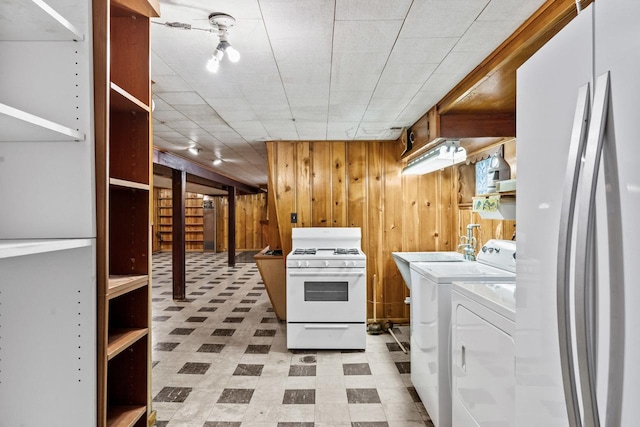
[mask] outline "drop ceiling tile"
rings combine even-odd
[[[333,47],[334,53],[384,53],[386,56],[390,52],[396,40],[403,22],[402,20],[392,20],[390,21],[338,21],[335,23]]]
[[[480,52],[482,57],[480,61],[487,56],[507,38],[520,24],[516,21],[511,21],[501,22],[499,26],[495,21],[475,21],[453,49],[453,52]]]
[[[408,66],[412,64],[439,64],[453,48],[460,38],[408,37],[401,37],[397,40],[389,59],[389,63],[394,64],[404,64]]]
[[[231,15],[239,21],[246,19],[261,19],[260,7],[258,2],[255,0],[217,0],[215,4],[216,6],[216,10],[221,10]],[[202,10],[206,10],[204,7]]]
[[[215,111],[203,100],[203,103],[190,105],[189,104],[175,105],[175,109],[190,118],[201,117],[205,117],[209,116],[216,115]]]
[[[362,118],[362,122],[377,123],[388,122],[395,119],[403,110],[376,109],[372,109],[366,111]]]
[[[153,96],[153,106],[154,104],[153,114],[155,114],[155,111],[159,111],[174,110],[174,108],[168,104],[154,93]]]
[[[169,104],[174,106],[179,105],[207,105],[203,98],[199,96],[196,92],[162,92],[158,91],[157,93],[159,97]]]
[[[172,129],[171,128],[160,122],[156,120],[153,121],[153,126],[154,136],[156,132],[166,131],[170,131]]]
[[[504,20],[507,21],[514,20],[522,22],[532,15],[537,9],[545,3],[545,0],[530,0],[526,1],[516,0],[491,0],[490,2],[477,19],[480,20],[500,21]]]
[[[342,103],[330,105],[329,110],[329,117],[331,121],[350,122],[359,122],[362,118],[367,108],[367,104],[360,104]]]
[[[292,116],[291,111],[289,105],[285,103],[285,104],[262,105],[258,109],[254,110],[256,115],[261,121],[270,120],[291,120]]]
[[[484,59],[484,55],[479,52],[461,52],[455,51],[449,53],[447,56],[428,80],[427,84],[430,84],[435,75],[446,73],[453,76],[458,79],[448,88],[451,88],[461,80]]]
[[[362,140],[387,140],[392,139],[391,136],[392,131],[387,127],[380,126],[376,124],[361,123],[358,129],[355,139]]]
[[[397,83],[416,83],[423,84],[435,70],[439,64],[422,63],[410,64],[394,64],[388,63],[383,72],[380,80],[380,84]]]
[[[156,76],[152,75],[152,78],[154,82],[153,89],[154,93],[169,92],[187,92],[193,90],[188,83],[185,82],[182,77],[175,75],[160,75]]]
[[[267,88],[282,86],[282,81],[279,73],[275,73],[269,74],[265,72],[261,72],[258,70],[247,70],[247,71],[235,74],[235,83],[242,91],[255,90],[264,90]]]
[[[165,123],[171,121],[188,120],[188,118],[181,113],[177,111],[173,110],[162,110],[160,111],[155,111],[153,114],[153,118],[157,120],[162,123]]]
[[[209,81],[205,82],[192,83],[193,90],[196,90],[208,103],[208,99],[242,98],[242,93],[235,83],[225,84],[221,84],[212,77]]]
[[[260,5],[267,32],[271,40],[288,38],[293,36],[306,37],[331,36],[334,14],[334,0],[306,0],[303,8],[297,1],[266,1],[262,0]]]
[[[274,54],[278,62],[279,68],[285,68],[297,64],[327,64],[331,62],[332,46],[332,39],[331,35],[324,37],[317,36],[315,37],[303,37],[293,35],[287,38],[272,40],[272,46]]]
[[[398,83],[390,83],[386,84],[379,84],[368,107],[369,110],[383,110],[400,111],[409,103],[416,93],[422,87],[421,83],[406,84]]]
[[[175,130],[180,129],[196,129],[200,127],[197,124],[190,120],[176,120],[174,121],[166,121],[165,124]]]
[[[203,129],[211,133],[211,134],[215,136],[220,133],[231,132],[233,131],[228,125],[224,124],[217,124],[213,125],[206,125],[202,126]]]
[[[292,115],[296,122],[301,121],[318,122],[322,122],[326,123],[327,119],[328,111],[328,107],[325,103],[325,105],[313,106],[306,106],[292,107],[291,110]]]
[[[273,140],[298,140],[299,136],[293,122],[285,122],[281,123],[269,122],[265,122],[265,127],[269,134],[269,138]]]
[[[413,3],[401,32],[400,37],[461,37],[480,14],[490,0],[426,0]]]
[[[264,131],[264,127],[261,122],[253,120],[249,121],[239,121],[229,122],[229,126],[236,130],[259,130]]]
[[[290,105],[311,105],[328,104],[329,100],[329,80],[325,83],[319,84],[304,84],[294,83],[285,85],[285,91]]]
[[[331,91],[365,91],[374,89],[378,81],[387,59],[387,54],[353,53],[349,54],[345,53],[335,53],[332,68]]]
[[[411,0],[396,0],[392,1],[384,0],[336,0],[335,20],[393,20],[404,19],[412,2]]]
[[[370,100],[373,94],[373,90],[360,91],[351,90],[337,91],[332,90],[330,93],[330,99],[331,105],[338,105],[342,103],[355,104],[367,104]]]
[[[327,89],[331,78],[331,66],[330,62],[319,64],[298,62],[287,65],[280,65],[280,74],[283,84],[287,87],[291,85],[318,86],[324,85]]]
[[[193,129],[176,129],[176,131],[187,137],[193,141],[200,143],[205,142],[218,143],[216,142],[220,142],[207,131],[203,129],[199,128]]]
[[[250,106],[243,96],[232,98],[210,98],[204,99],[214,110],[223,109],[243,109],[250,108]]]
[[[254,107],[258,105],[284,104],[288,103],[286,95],[284,89],[280,87],[267,88],[269,89],[255,90],[243,91],[243,94],[248,103]]]
[[[157,132],[157,136],[163,140],[169,142],[176,144],[180,144],[184,145],[184,144],[189,142],[186,137],[175,131],[171,131],[167,132]]]
[[[228,32],[228,42],[240,53],[242,62],[243,56],[255,52],[270,53],[271,49],[268,36],[262,19],[246,19],[237,22]]]
[[[320,124],[306,125],[297,125],[297,132],[300,139],[305,140],[326,140],[327,136],[327,127],[326,122],[324,125]]]
[[[164,76],[175,75],[175,72],[152,50],[150,53],[150,70],[153,81],[160,76]]]
[[[191,116],[193,121],[201,127],[205,126],[214,125],[225,124],[225,122],[219,115],[215,114],[216,115],[206,116]]]
[[[352,140],[355,136],[358,130],[359,122],[344,122],[334,121],[328,123],[327,130],[327,135],[328,139],[333,140]]]

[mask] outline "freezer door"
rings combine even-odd
[[[634,0],[609,0],[595,4],[595,75],[599,76],[609,72],[610,90],[604,136],[601,170],[614,172],[618,188],[599,180],[601,194],[606,187],[606,205],[596,200],[599,270],[609,262],[608,271],[599,271],[598,342],[599,348],[597,360],[598,374],[597,383],[601,420],[608,425],[636,425],[640,416],[640,371],[636,365],[640,357],[640,334],[637,329],[640,322],[640,311],[637,306],[640,301],[640,220],[640,170],[638,163],[640,156],[640,80],[638,74],[640,62],[640,3]],[[618,239],[614,234],[616,221],[621,235]],[[619,197],[619,209],[612,202],[612,197]],[[603,247],[607,237],[610,243]]]
[[[518,230],[518,249],[516,303],[516,426],[567,426],[568,422],[563,386],[558,337],[556,286],[559,232],[564,180],[579,88],[592,80],[592,7],[588,7],[517,71],[517,121],[518,181],[517,216]]]

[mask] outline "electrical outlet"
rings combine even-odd
[[[293,224],[297,223],[297,218],[298,220],[297,213],[291,213],[291,223]]]

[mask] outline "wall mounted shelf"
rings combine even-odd
[[[0,4],[0,16],[11,16],[11,20],[4,20],[0,32],[0,40],[23,41],[50,41],[65,40],[69,41],[84,40],[84,34],[73,24],[66,17],[73,20],[77,17],[64,16],[43,0],[3,0]],[[71,0],[56,1],[56,6],[64,9],[64,13],[75,13],[73,6],[75,2]]]
[[[22,240],[0,240],[0,259],[51,252],[91,246],[93,239],[26,239]]]
[[[85,134],[76,130],[18,109],[2,103],[0,103],[0,127],[3,131],[0,135],[0,142],[44,141],[82,141],[86,139]]]

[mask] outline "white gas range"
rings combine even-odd
[[[323,228],[293,228],[292,233],[292,251],[287,257],[287,348],[292,349],[364,349],[366,345],[366,256],[361,250],[361,228]]]

